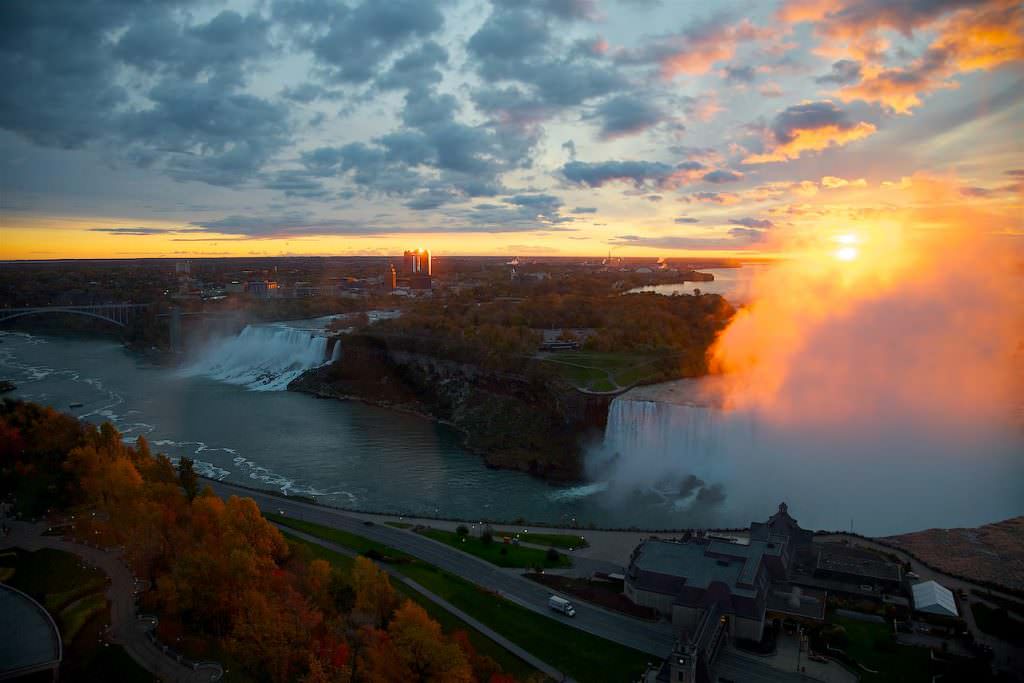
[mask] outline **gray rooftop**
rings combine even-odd
[[[27,673],[48,668],[60,662],[62,654],[60,634],[52,618],[39,603],[27,595],[9,586],[0,584],[0,613],[3,617],[0,621],[0,678],[17,672]]]
[[[721,582],[728,586],[734,594],[741,595],[754,596],[756,592],[737,585],[747,563],[745,559],[740,557],[710,557],[705,553],[720,542],[705,544],[694,542],[684,543],[654,539],[648,539],[638,549],[633,564],[638,570],[668,576],[684,578],[686,587],[705,589],[714,582]],[[737,544],[721,543],[718,551],[728,551],[730,555],[746,547]]]

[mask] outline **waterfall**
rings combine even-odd
[[[248,325],[237,336],[218,340],[209,344],[194,362],[183,371],[187,375],[199,375],[261,391],[284,391],[290,382],[308,369],[322,365],[327,361],[328,339],[305,330],[281,325]],[[340,355],[340,342],[335,344],[331,360]]]
[[[708,385],[694,380],[683,380],[632,389],[611,402],[602,446],[589,454],[587,465],[590,478],[607,482],[612,493],[652,495],[672,505],[688,504],[695,500],[711,503],[722,494],[714,489],[720,474],[732,467],[730,454],[750,443],[752,424],[748,416],[723,409],[719,401],[707,391]]]
[[[708,406],[619,397],[611,402],[605,434],[605,446],[611,452],[627,458],[640,453],[665,461],[684,459],[697,454],[712,454],[717,444],[721,410]]]

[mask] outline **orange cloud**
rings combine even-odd
[[[865,122],[859,122],[849,127],[833,124],[816,128],[792,131],[790,140],[780,144],[770,151],[765,153],[750,155],[742,161],[746,164],[760,164],[786,161],[798,158],[805,152],[822,150],[835,146],[843,146],[857,140],[870,136],[876,129],[875,125]]]
[[[856,187],[866,187],[867,183],[865,179],[861,178],[854,180],[848,180],[843,178],[832,176],[825,176],[821,178],[821,187],[828,189],[835,189],[849,186]]]
[[[796,2],[779,14],[794,21],[818,20],[814,31],[827,39],[815,52],[834,58],[853,58],[862,62],[863,80],[836,91],[836,96],[845,101],[862,100],[881,103],[900,113],[906,114],[921,103],[921,97],[937,90],[958,87],[952,78],[962,72],[993,69],[1008,63],[1024,60],[1024,10],[1018,2],[1011,0],[990,0],[976,7],[950,12],[945,8],[933,9],[924,4],[902,3],[880,6],[869,3],[853,3],[822,13],[819,6]],[[920,57],[903,66],[890,68],[880,65],[888,43],[877,33],[884,29],[896,29],[908,35],[918,29],[934,30],[938,35]]]
[[[670,79],[680,74],[700,75],[708,72],[715,63],[732,59],[739,43],[768,38],[773,34],[771,30],[755,26],[747,19],[735,24],[718,24],[705,26],[673,41],[660,60],[662,77]]]

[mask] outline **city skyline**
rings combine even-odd
[[[10,85],[0,104],[1,259],[399,254],[411,244],[426,244],[435,255],[472,255],[779,256],[805,236],[859,235],[893,227],[947,227],[947,216],[969,216],[975,230],[1019,250],[1021,232],[1024,11],[1015,2],[824,3],[807,0],[721,4],[712,9],[652,0],[572,0],[320,3],[288,0],[238,3],[176,2],[143,11],[133,4],[8,3],[1,9],[0,71]]]

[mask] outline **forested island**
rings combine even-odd
[[[399,317],[365,325],[338,340],[343,347],[339,361],[307,372],[289,388],[326,397],[352,398],[419,413],[450,423],[464,433],[467,447],[482,454],[490,465],[523,470],[552,480],[572,480],[581,476],[581,447],[601,434],[611,398],[632,385],[705,375],[707,348],[734,311],[719,295],[665,297],[657,294],[571,294],[541,293],[537,295],[481,301],[469,295],[419,301]],[[544,351],[545,337],[572,344],[558,351]]]

